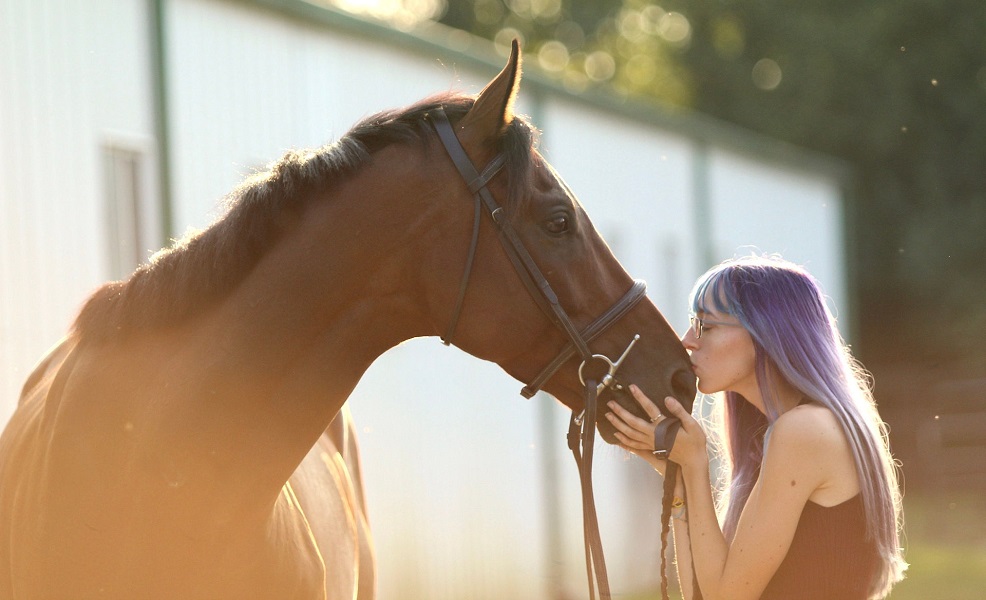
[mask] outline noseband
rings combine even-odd
[[[504,212],[487,188],[488,183],[503,167],[506,159],[502,153],[493,158],[481,173],[477,171],[456,137],[452,126],[442,108],[438,108],[425,117],[431,122],[451,159],[473,195],[474,201],[473,231],[465,269],[451,321],[442,340],[445,345],[450,345],[460,314],[475,256],[479,233],[481,207],[485,207],[495,226],[501,243],[516,272],[533,299],[554,324],[568,336],[569,342],[561,351],[520,393],[529,399],[552,377],[557,370],[577,353],[583,358],[578,373],[585,390],[584,411],[578,415],[573,411],[568,432],[568,442],[578,464],[582,489],[584,534],[590,598],[594,599],[593,569],[601,599],[609,600],[610,593],[595,507],[591,478],[592,456],[596,429],[597,397],[605,388],[622,389],[614,375],[640,335],[635,336],[618,359],[614,361],[601,354],[592,354],[589,343],[633,308],[645,296],[646,284],[637,279],[628,291],[610,308],[580,332],[560,304],[557,296],[525,247]],[[607,371],[600,376],[585,373],[586,364],[600,362]]]

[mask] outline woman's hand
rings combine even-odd
[[[641,404],[645,412],[649,416],[650,420],[641,419],[631,413],[614,401],[610,401],[607,405],[611,411],[604,414],[616,430],[615,434],[622,447],[647,461],[663,476],[666,470],[667,460],[653,454],[654,448],[653,441],[655,428],[661,417],[661,413],[657,406],[637,390],[639,394],[645,398],[646,402]],[[637,386],[631,386],[631,393]]]
[[[609,401],[608,406],[612,412],[605,414],[616,429],[616,436],[623,447],[644,459],[663,475],[667,461],[654,455],[654,431],[661,420],[665,418],[655,403],[648,398],[636,385],[630,385],[630,392],[651,420],[646,420],[635,416],[614,401]],[[700,425],[682,405],[671,396],[664,400],[668,411],[682,423],[668,457],[685,468],[708,465],[707,444],[706,436]]]

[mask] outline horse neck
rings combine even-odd
[[[315,200],[292,232],[272,247],[242,284],[202,322],[195,325],[194,364],[199,364],[194,393],[196,428],[227,439],[226,458],[234,464],[235,482],[254,493],[263,488],[273,497],[327,427],[371,363],[386,350],[411,337],[431,334],[409,274],[420,259],[409,240],[430,229],[436,210],[422,210],[401,180],[369,169],[331,192],[331,198]],[[366,191],[372,188],[374,197],[399,199],[377,207]]]

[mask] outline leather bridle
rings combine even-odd
[[[594,572],[601,599],[609,600],[610,593],[595,507],[591,476],[592,460],[597,418],[597,396],[606,388],[623,389],[614,375],[640,335],[635,336],[618,359],[614,362],[604,355],[591,353],[589,343],[634,307],[645,296],[646,284],[637,279],[628,291],[608,310],[582,330],[577,327],[560,304],[557,296],[527,250],[501,207],[486,186],[502,169],[506,160],[502,152],[494,157],[482,171],[478,172],[459,142],[444,110],[440,107],[427,115],[454,164],[473,195],[474,203],[473,231],[465,268],[451,321],[441,341],[449,346],[458,322],[476,253],[482,208],[489,214],[495,226],[501,243],[516,272],[534,300],[556,326],[566,333],[570,341],[561,351],[520,393],[529,399],[554,375],[557,370],[577,353],[583,358],[578,373],[585,390],[584,410],[578,415],[573,411],[569,424],[568,442],[578,465],[582,490],[584,534],[590,598],[595,599]],[[607,371],[601,375],[584,372],[587,364],[594,361],[601,363]]]

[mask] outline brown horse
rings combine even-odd
[[[373,359],[405,339],[442,334],[456,313],[455,344],[475,356],[495,362],[517,379],[529,381],[568,344],[568,338],[533,300],[500,242],[492,218],[478,225],[474,269],[456,312],[473,214],[472,195],[425,117],[442,107],[473,164],[485,165],[495,156],[504,156],[503,170],[488,183],[511,225],[575,324],[582,329],[624,296],[632,281],[597,234],[574,197],[534,148],[534,129],[511,111],[521,75],[516,44],[506,67],[476,98],[445,94],[363,120],[335,144],[313,151],[291,153],[232,193],[228,212],[209,228],[163,251],[126,281],[106,284],[87,301],[71,331],[26,381],[18,409],[0,439],[0,598],[223,598],[372,598],[374,566],[353,429],[341,408]],[[592,340],[593,351],[617,357],[636,332],[643,336],[619,372],[654,398],[675,394],[689,404],[694,390],[686,353],[658,310],[644,299]],[[583,398],[575,356],[544,383],[544,389],[577,411]],[[601,434],[612,443],[612,429],[601,419]]]

